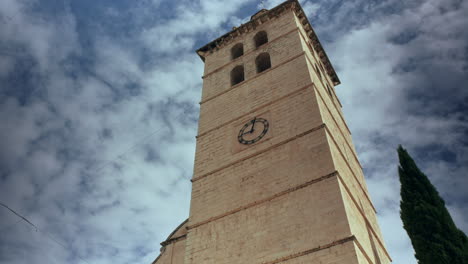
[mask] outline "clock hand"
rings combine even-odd
[[[255,118],[251,121],[252,123],[252,129],[251,127],[250,133],[253,133],[254,131],[254,127],[256,119],[256,117],[253,117]]]

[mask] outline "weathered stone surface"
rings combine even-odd
[[[344,120],[339,100],[334,91],[337,77],[297,2],[289,0],[278,8],[256,14],[252,21],[199,50],[205,62],[205,71],[198,132],[189,222],[183,224],[164,242],[161,255],[154,263],[161,264],[191,264],[286,263],[290,264],[309,263],[373,263],[384,264],[392,262],[385,247],[365,181],[348,128]],[[268,120],[270,130],[257,142],[247,146],[238,142],[238,134],[241,128],[255,117]],[[256,56],[266,52],[271,56],[271,68],[260,73],[256,69]],[[230,71],[239,64],[244,66],[244,81],[231,86]],[[268,42],[255,48],[254,37],[260,30],[268,34]],[[244,55],[231,60],[231,47],[242,42]]]

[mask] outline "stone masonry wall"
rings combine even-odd
[[[190,213],[187,229],[187,238],[169,245],[157,264],[176,264],[287,263],[292,264],[305,263],[342,264],[355,263],[388,264],[390,260],[385,249],[373,206],[370,200],[361,167],[331,79],[327,74],[316,50],[311,45],[302,21],[295,14],[294,9],[290,9],[239,36],[234,40],[206,55],[203,90],[198,131]],[[264,118],[269,121],[269,130],[263,139],[252,145],[242,145],[237,140],[239,129],[255,117]],[[256,72],[255,57],[267,51],[271,59],[271,68],[261,73]],[[243,65],[245,80],[239,84],[231,85],[230,73],[237,65]],[[263,30],[267,32],[269,42],[255,49],[253,38],[256,33]],[[231,60],[231,48],[238,43],[244,43],[244,56]],[[170,261],[166,255],[171,252]]]

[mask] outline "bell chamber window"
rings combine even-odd
[[[235,59],[243,55],[244,53],[243,44],[241,43],[237,43],[239,44],[234,45],[231,50],[231,59]]]
[[[255,47],[257,48],[262,45],[268,42],[268,37],[266,32],[264,31],[259,31],[254,37]]]
[[[271,63],[270,56],[269,54],[265,52],[258,55],[255,61],[256,63],[257,73],[259,73],[271,68]]]
[[[243,65],[239,65],[232,69],[231,74],[231,86],[233,86],[243,81],[244,81],[244,69]]]

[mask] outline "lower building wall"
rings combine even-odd
[[[352,239],[348,241],[323,249],[288,260],[277,263],[288,264],[308,264],[312,263],[321,264],[367,264],[366,260],[361,258],[359,250]]]
[[[154,264],[183,264],[184,262],[185,253],[186,245],[186,239],[182,239],[171,243],[163,247],[163,250],[160,255],[153,263]]]
[[[189,223],[189,230],[187,240],[186,264],[193,264],[270,263],[276,259],[287,257],[332,243],[350,236],[349,226],[346,217],[337,177],[332,176],[266,202],[199,226],[191,228]]]
[[[153,263],[154,264],[171,264],[171,260],[173,247],[173,244],[169,244],[161,249],[161,253],[160,254]]]
[[[371,203],[370,198],[367,191],[365,186],[360,185],[359,181],[347,164],[346,160],[340,152],[340,148],[329,134],[327,133],[329,139],[329,143],[330,149],[336,168],[342,179],[344,184],[353,195],[353,197],[358,204],[362,211],[368,216],[368,220],[379,238],[382,239],[381,232],[376,218],[374,209]]]
[[[184,239],[174,243],[174,248],[172,256],[172,263],[170,264],[182,264],[184,263],[185,253],[186,243],[186,239]]]
[[[368,257],[363,253],[362,246],[358,246],[359,243],[356,242],[356,237],[352,236],[346,238],[313,248],[293,254],[280,257],[266,262],[262,262],[262,264],[274,264],[278,263],[289,264],[308,264],[312,263],[323,264],[371,264],[379,262],[369,261]],[[163,247],[163,250],[158,258],[152,264],[184,264],[186,251],[186,239],[182,239],[169,244]],[[226,259],[226,263],[238,263],[230,258]],[[246,263],[256,263],[250,261]],[[242,255],[242,252],[237,255]]]
[[[370,260],[370,263],[377,264],[387,264],[391,262],[391,260],[385,253],[383,247],[383,241],[379,241],[375,235],[375,231],[373,231],[369,221],[365,217],[360,211],[343,185],[340,183],[347,215],[352,234],[356,237],[358,243],[359,243],[361,251],[366,258],[366,259]]]

